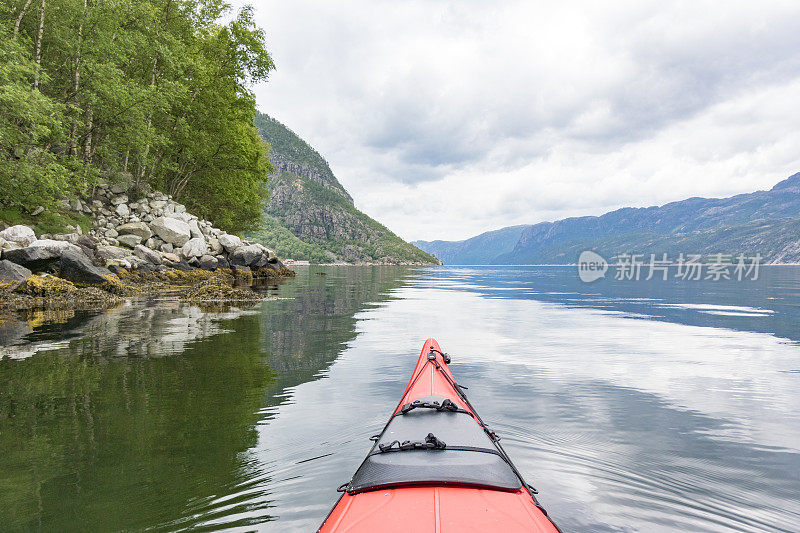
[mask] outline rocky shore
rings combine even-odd
[[[255,279],[293,276],[294,272],[284,266],[274,253],[262,245],[242,240],[187,212],[185,207],[160,192],[149,192],[138,198],[130,198],[124,185],[98,185],[90,197],[66,202],[63,208],[91,216],[93,227],[85,233],[79,226],[69,228],[71,233],[36,235],[32,228],[22,225],[0,228],[0,310],[14,310],[41,307],[101,306],[114,305],[123,297],[140,294],[167,293],[194,301],[257,300],[260,296],[246,288]]]

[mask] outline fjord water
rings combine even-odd
[[[453,357],[452,370],[530,484],[540,490],[540,500],[564,531],[798,531],[800,516],[800,267],[764,267],[758,281],[579,281],[573,267],[306,267],[290,282],[264,289],[275,298],[248,309],[191,306],[171,300],[139,300],[103,313],[32,313],[0,328],[0,484],[0,530],[237,530],[314,531],[337,498],[336,487],[350,478],[401,395],[425,337],[434,336]]]

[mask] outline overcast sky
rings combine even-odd
[[[285,123],[320,152],[361,209],[406,239],[460,239],[505,226],[604,212],[622,206],[649,206],[693,196],[723,196],[766,188],[800,170],[800,1],[549,1],[395,0],[341,1],[260,1],[253,3],[277,67],[269,82],[254,87],[259,109]]]

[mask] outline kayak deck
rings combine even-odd
[[[402,399],[370,452],[349,483],[344,486],[344,493],[320,528],[320,532],[428,532],[501,531],[554,532],[559,530],[549,519],[491,432],[476,413],[456,384],[448,367],[449,359],[434,339],[427,339]]]

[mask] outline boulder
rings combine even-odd
[[[166,253],[173,253],[174,249],[173,245],[169,243],[165,243],[160,246],[160,251]]]
[[[0,260],[0,282],[22,282],[28,279],[33,274],[30,270],[22,266],[7,260]]]
[[[59,264],[59,277],[75,283],[99,285],[108,282],[106,277],[112,273],[107,269],[95,266],[81,253],[77,253],[67,250],[61,256]]]
[[[191,238],[203,238],[204,236],[201,230],[197,221],[195,220],[189,220],[188,224],[190,228]]]
[[[126,234],[136,235],[140,237],[142,241],[145,241],[152,237],[153,233],[146,223],[142,222],[130,222],[120,225],[116,229],[119,235],[128,235]]]
[[[122,203],[122,204],[117,205],[116,209],[115,210],[117,214],[121,217],[125,217],[129,215],[130,214],[130,210],[127,204]]]
[[[66,240],[44,239],[40,239],[31,244],[30,247],[35,248],[44,248],[54,252],[60,254],[66,251],[71,251],[77,253],[81,253],[80,247]]]
[[[126,192],[127,188],[127,186],[123,184],[112,184],[110,188],[110,192],[113,194],[117,195]]]
[[[34,231],[29,227],[22,225],[14,225],[0,232],[0,237],[6,241],[16,243],[23,247],[27,246],[36,241],[36,237]]]
[[[43,212],[45,210],[43,206],[38,206],[31,212],[31,216],[37,216]]]
[[[246,246],[241,246],[235,249],[229,256],[229,261],[231,265],[248,266],[258,261],[263,255],[262,251],[256,245],[248,245]]]
[[[136,235],[129,234],[127,235],[120,235],[117,239],[120,243],[127,246],[132,248],[141,243],[142,239],[140,236]]]
[[[111,200],[111,204],[114,205],[128,204],[128,199],[127,195],[121,195],[117,196],[114,196]]]
[[[218,261],[218,268],[230,268],[230,265],[228,261],[224,256],[220,255],[219,254],[216,258]]]
[[[205,241],[202,237],[200,238],[193,238],[188,241],[182,248],[181,253],[185,258],[189,259],[195,257],[201,257],[207,253],[207,249]]]
[[[210,237],[207,242],[208,246],[211,251],[213,255],[218,255],[220,254],[225,250],[221,244],[218,239],[214,237]]]
[[[106,263],[110,261],[117,260],[126,259],[131,256],[131,252],[128,250],[114,246],[102,245],[98,245],[95,254],[98,259]]]
[[[42,247],[32,247],[27,247],[21,248],[14,250],[7,250],[3,252],[3,258],[17,264],[25,267],[35,272],[46,270],[56,263],[60,258],[60,252]]]
[[[80,237],[76,243],[79,246],[88,248],[93,250],[97,250],[97,242],[92,237],[84,235]]]
[[[135,246],[133,251],[134,255],[154,265],[161,265],[162,262],[160,254],[140,244]]]
[[[177,255],[173,253],[164,252],[161,254],[164,259],[173,263],[180,263],[180,257]]]
[[[159,217],[150,223],[151,230],[166,242],[178,247],[185,245],[191,239],[191,233],[189,225],[185,222],[171,217]]]
[[[243,244],[240,238],[234,235],[230,235],[226,233],[221,233],[218,237],[218,241],[224,248],[228,253],[233,252],[237,248],[242,246]]]
[[[119,234],[118,231],[112,228],[105,231],[104,235],[109,238],[117,238]]]
[[[214,257],[210,255],[203,255],[199,260],[199,265],[201,269],[208,270],[216,270],[218,267],[218,260]]]

